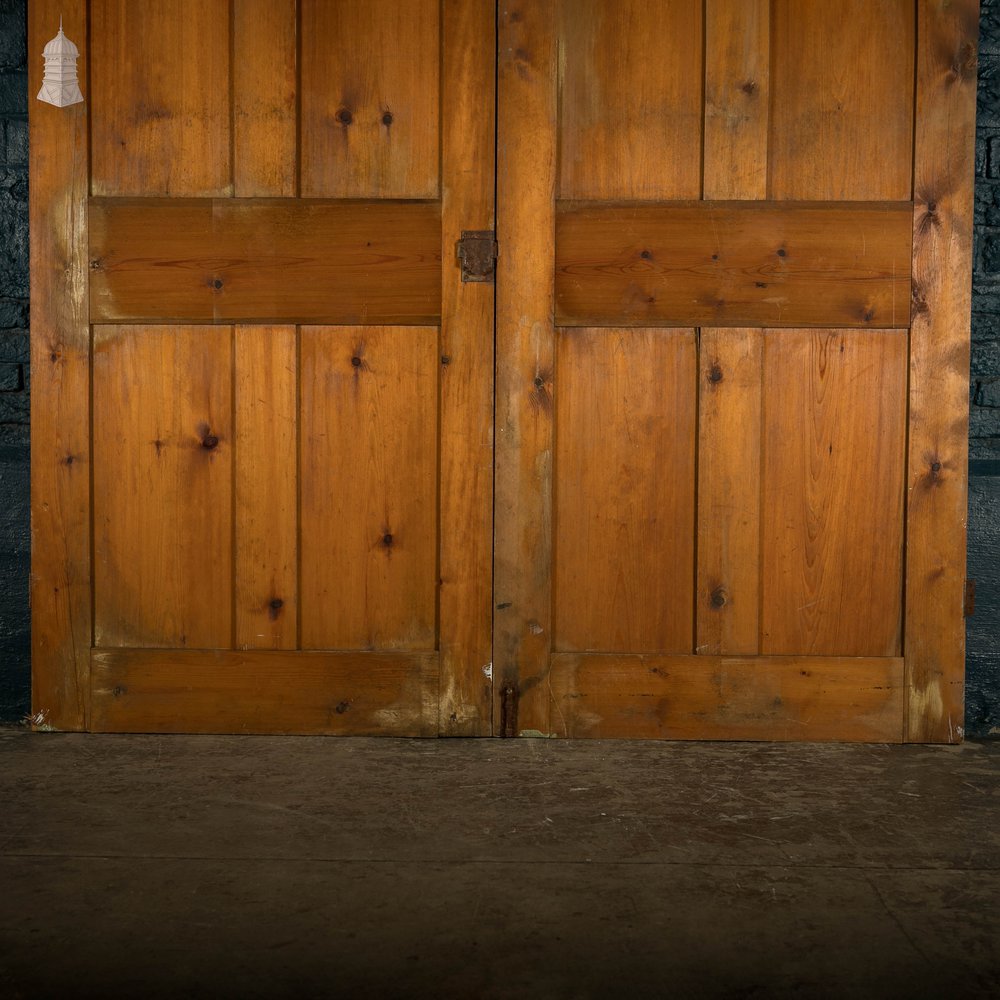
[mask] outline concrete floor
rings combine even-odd
[[[483,997],[487,998],[710,997],[1000,997],[1000,742],[953,748],[533,741],[377,741],[364,739],[35,735],[7,729],[0,738],[0,997]]]

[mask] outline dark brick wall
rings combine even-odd
[[[0,722],[23,718],[29,703],[29,617],[27,593],[29,562],[28,503],[28,398],[27,117],[25,0],[0,0],[0,239]],[[967,723],[968,735],[1000,735],[1000,0],[982,0],[979,109],[977,119],[977,155],[975,265],[973,289],[970,457],[969,575],[977,579],[977,614],[969,621]]]
[[[29,542],[28,407],[29,399],[28,282],[28,138],[26,60],[26,0],[0,0],[0,720],[11,721],[25,716],[29,703],[29,617],[28,598]]]

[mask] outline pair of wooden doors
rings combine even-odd
[[[35,0],[30,9],[33,54],[59,25],[80,45],[84,105],[31,107],[34,722],[59,729],[950,741],[961,739],[968,328],[977,3],[971,0],[516,0],[496,7],[485,0],[150,0]],[[463,270],[459,245],[466,233],[496,231],[499,253],[495,285]]]

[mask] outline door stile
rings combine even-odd
[[[442,0],[442,152],[442,267],[440,401],[439,649],[440,655],[439,733],[446,736],[487,736],[492,734],[492,647],[494,326],[494,285],[489,282],[463,282],[455,248],[464,231],[493,231],[495,224],[495,85],[496,33],[495,4],[487,0]]]
[[[502,7],[499,22],[498,111],[498,219],[497,356],[494,669],[496,690],[494,732],[510,731],[509,706],[517,705],[516,734],[550,734],[548,675],[552,644],[552,595],[550,569],[552,555],[553,394],[555,390],[554,267],[556,156],[556,4],[527,3]]]
[[[914,170],[913,290],[910,363],[904,654],[906,698],[905,741],[959,743],[963,736],[965,635],[963,611],[966,557],[969,341],[977,47],[979,0],[928,0],[918,3],[916,119]]]
[[[33,161],[30,190],[31,261],[31,476],[32,725],[41,729],[82,730],[89,725],[89,682],[92,629],[91,574],[90,349],[87,242],[89,167],[87,4],[81,0],[35,0],[29,6],[29,71],[30,141]],[[62,16],[65,34],[80,46],[79,70],[86,101],[64,109],[33,100],[41,85],[43,62],[39,55],[56,30]]]

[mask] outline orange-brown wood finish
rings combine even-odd
[[[480,735],[491,733],[492,285],[464,283],[454,247],[464,231],[493,225],[494,6],[485,0],[325,4],[314,0],[235,0],[230,4],[133,4],[94,0],[90,33],[82,5],[67,10],[66,27],[83,51],[84,105],[71,110],[38,107],[33,171],[36,303],[36,364],[40,373],[36,467],[35,523],[47,532],[36,548],[36,721],[43,726],[122,731],[230,731]],[[40,4],[37,48],[48,40],[61,12]]]
[[[962,634],[969,288],[977,3],[973,0],[579,0],[343,0],[233,0],[229,4],[40,1],[31,5],[31,46],[40,51],[60,16],[81,50],[82,106],[31,106],[34,722],[41,728],[156,731],[958,742],[962,737]],[[456,246],[466,231],[491,230],[497,217],[498,285],[464,281]]]
[[[356,202],[279,199],[102,199],[91,201],[91,318],[94,323],[151,321],[299,323],[407,323],[436,325],[439,319],[441,289],[440,206],[433,202]]]
[[[92,636],[89,380],[90,376],[87,273],[88,103],[61,109],[33,100],[30,105],[31,339],[31,491],[32,723],[39,728],[78,729],[87,727],[89,708],[89,652]],[[39,54],[61,16],[69,38],[87,38],[87,3],[38,0],[29,9],[29,47]],[[30,60],[29,89],[33,96],[41,86],[42,59]],[[88,58],[83,52],[77,69],[86,77]]]
[[[976,5],[939,3],[716,0],[658,8],[600,0],[558,6],[525,0],[506,6],[500,20],[500,281],[498,312],[497,602],[498,722],[514,719],[510,699],[521,696],[514,729],[523,734],[620,737],[848,740],[961,739],[961,593],[971,170]],[[693,328],[694,359],[662,353],[663,338]],[[679,448],[691,433],[698,446],[691,463]]]
[[[974,0],[929,0],[919,5],[914,201],[913,319],[910,352],[905,654],[906,658],[906,739],[915,742],[956,742],[962,738],[965,627],[962,613],[965,575],[965,521],[967,514],[968,382],[971,281],[973,173],[978,3]]]
[[[597,205],[578,202],[559,204],[556,226],[556,321],[562,326],[592,325],[831,326],[908,327],[912,214],[909,204],[852,205],[704,202],[663,205]]]

